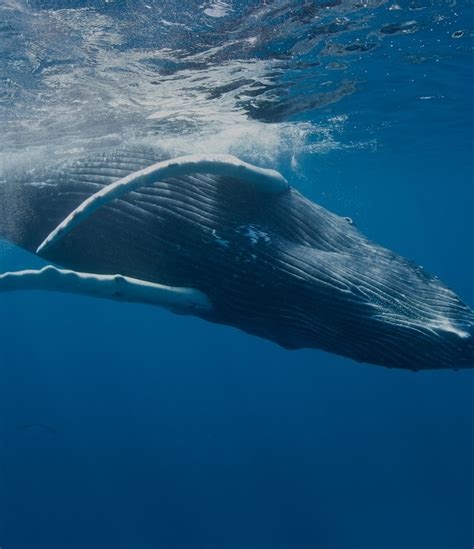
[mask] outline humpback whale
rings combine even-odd
[[[78,293],[109,299],[158,305],[179,314],[192,314],[212,322],[230,325],[278,344],[287,349],[314,348],[348,357],[356,361],[412,370],[474,367],[474,313],[448,287],[417,265],[364,237],[347,218],[339,216],[304,197],[274,170],[254,166],[229,155],[195,155],[171,158],[158,148],[127,147],[61,162],[49,167],[9,173],[0,182],[0,237],[40,256],[50,264],[42,269],[0,273],[0,291],[47,290]]]

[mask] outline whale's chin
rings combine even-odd
[[[7,176],[6,183],[0,183],[0,236],[36,253],[39,246],[41,257],[61,267],[0,275],[0,290],[39,289],[81,293],[94,296],[163,306],[181,314],[194,314],[210,321],[235,326],[248,333],[269,339],[288,349],[309,348],[321,349],[363,362],[408,369],[457,368],[474,367],[474,314],[451,290],[421,268],[364,237],[347,218],[333,214],[289,188],[277,173],[236,162],[232,171],[221,157],[221,168],[216,168],[217,156],[203,158],[198,170],[162,172],[162,166],[178,166],[157,149],[130,148],[88,157],[22,175]],[[143,182],[142,173],[155,175]]]

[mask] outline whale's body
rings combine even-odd
[[[153,292],[162,285],[195,290],[209,306],[192,308],[188,311],[210,321],[234,326],[244,331],[273,341],[288,349],[315,348],[346,356],[358,361],[409,369],[474,367],[474,313],[435,277],[398,255],[368,240],[345,218],[334,214],[307,199],[293,188],[277,193],[267,193],[229,177],[205,174],[167,178],[151,187],[135,190],[105,205],[48,249],[42,252],[42,258],[68,269],[105,276],[97,284],[116,274],[153,285]],[[33,252],[66,216],[94,193],[117,180],[167,158],[159,149],[130,148],[96,155],[11,177],[0,183],[0,236]],[[153,302],[148,298],[140,299],[148,290],[141,285],[134,301]]]

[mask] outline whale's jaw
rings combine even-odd
[[[210,307],[189,311],[210,321],[235,326],[247,332],[273,341],[289,349],[318,348],[363,362],[409,369],[474,367],[473,312],[436,278],[394,253],[366,239],[346,218],[340,217],[309,201],[294,189],[271,194],[246,185],[231,177],[200,174],[167,179],[149,188],[136,189],[107,204],[44,252],[44,259],[66,268],[107,281],[117,275],[152,285],[192,289],[209,301]],[[0,190],[6,200],[1,202],[0,235],[33,252],[67,215],[101,188],[166,158],[155,149],[129,149],[91,157],[8,180]],[[49,280],[55,279],[65,292],[64,280],[49,272]],[[0,282],[0,291],[13,283],[4,277]],[[37,289],[43,283],[33,275]],[[50,285],[44,284],[43,289],[59,289]]]

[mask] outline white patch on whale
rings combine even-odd
[[[218,245],[228,248],[230,244],[231,243],[227,240],[223,239],[218,235],[216,229],[212,230],[211,234],[215,240]]]
[[[265,232],[255,225],[246,225],[238,227],[237,231],[244,236],[248,237],[252,245],[256,245],[261,239],[265,242],[270,242],[270,236]]]

